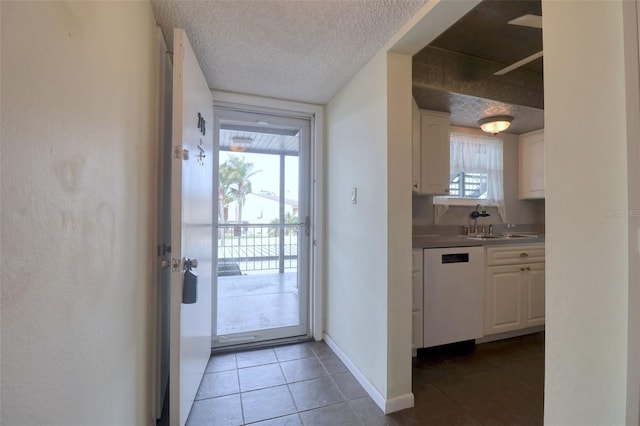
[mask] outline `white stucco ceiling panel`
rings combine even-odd
[[[366,64],[371,58],[425,2],[404,0],[266,0],[164,1],[152,0],[151,4],[157,21],[162,29],[168,46],[173,46],[173,28],[185,29],[210,87],[214,89],[319,104],[324,104]]]

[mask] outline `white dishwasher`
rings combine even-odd
[[[424,322],[424,348],[483,337],[484,305],[484,247],[454,247],[450,248],[424,249],[424,304],[423,308]]]

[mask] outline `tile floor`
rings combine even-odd
[[[385,416],[325,342],[312,342],[237,353],[214,355],[210,361],[186,425],[366,425],[524,425],[539,425],[543,424],[544,334],[539,333],[512,339],[477,345],[456,345],[420,351],[419,356],[413,359],[413,390],[415,397],[415,407]]]

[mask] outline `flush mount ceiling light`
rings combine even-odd
[[[253,138],[245,136],[233,136],[231,139],[231,143],[229,147],[231,151],[238,152],[244,152],[253,141]]]
[[[497,116],[487,117],[477,121],[483,131],[494,135],[500,132],[504,131],[510,127],[510,124],[513,119],[513,117],[506,115]]]

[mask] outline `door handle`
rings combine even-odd
[[[170,267],[171,265],[171,260],[166,259],[162,259],[161,262],[161,268],[165,269]]]
[[[183,268],[186,269],[193,268],[197,268],[198,266],[198,260],[196,259],[187,259],[183,258]]]
[[[305,227],[305,235],[308,236],[310,235],[310,217],[308,216],[305,217],[305,222],[301,222],[296,225],[300,226],[304,225]]]

